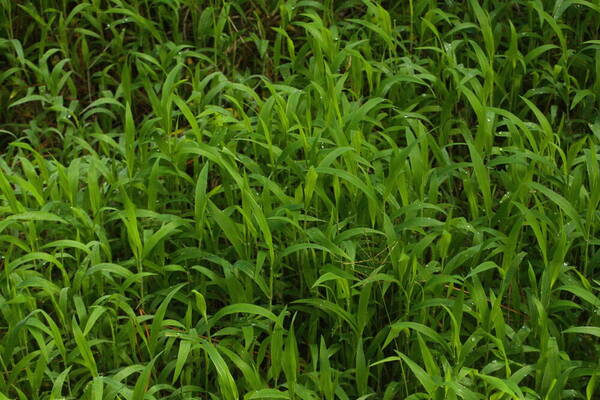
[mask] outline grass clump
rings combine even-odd
[[[373,0],[325,1],[0,0],[0,399],[424,399],[596,399],[600,393],[600,212],[600,6],[597,1],[377,1]]]

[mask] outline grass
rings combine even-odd
[[[438,1],[182,0],[0,0],[0,399],[302,399],[597,399],[600,395],[600,39],[600,5],[597,0]]]

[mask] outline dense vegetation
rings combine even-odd
[[[379,2],[375,0],[20,0],[0,1],[0,399],[440,399],[597,399],[600,395],[600,6],[597,0],[412,0]]]

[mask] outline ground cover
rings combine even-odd
[[[597,0],[438,1],[184,0],[0,0],[0,399],[546,399],[597,399],[600,395],[600,211],[600,5]]]

